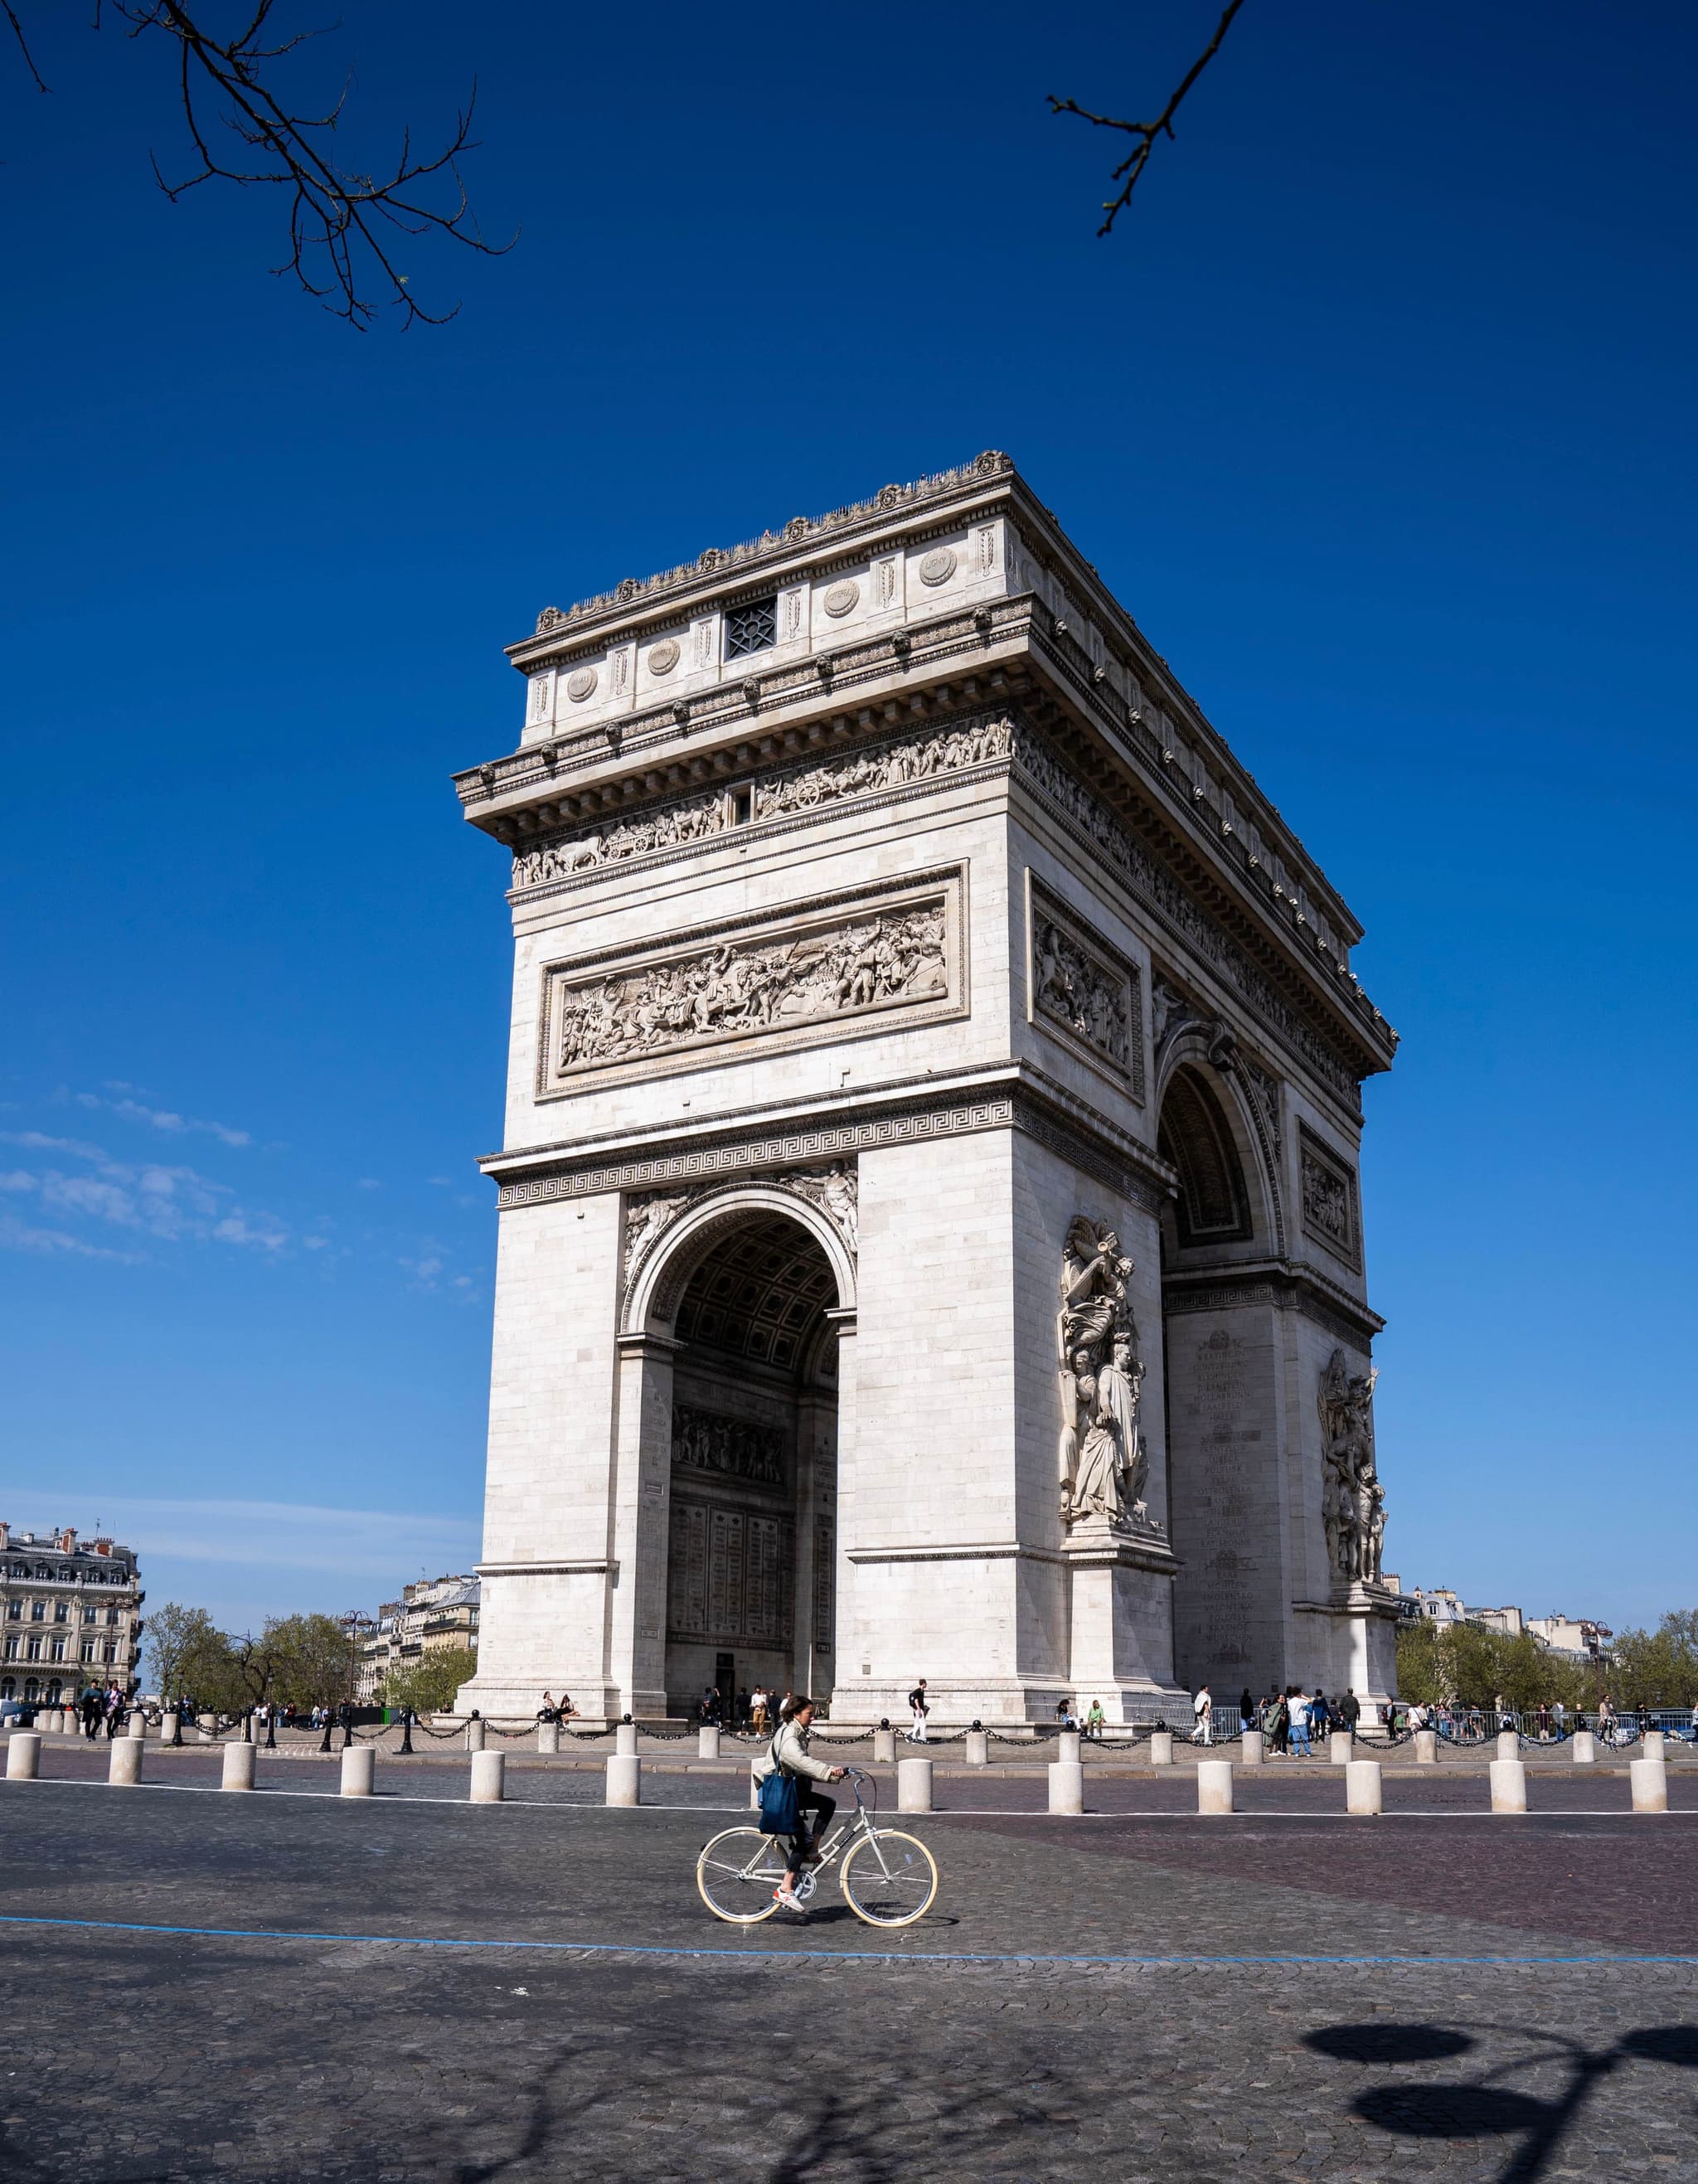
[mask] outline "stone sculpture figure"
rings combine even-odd
[[[1133,1263],[1122,1254],[1115,1231],[1080,1215],[1070,1225],[1064,1246],[1057,1330],[1057,1360],[1062,1410],[1058,1462],[1063,1522],[1070,1525],[1094,1515],[1122,1529],[1146,1517],[1142,1492],[1148,1468],[1138,1427],[1138,1404],[1144,1368],[1138,1357],[1136,1329],[1126,1293]]]
[[[1377,1474],[1372,1407],[1377,1371],[1352,1376],[1342,1348],[1335,1349],[1321,1380],[1318,1397],[1326,1468],[1322,1511],[1332,1568],[1348,1583],[1375,1583],[1380,1580],[1385,1520],[1384,1496]]]

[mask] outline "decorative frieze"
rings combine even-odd
[[[727,788],[704,792],[632,816],[555,834],[514,856],[512,888],[524,891],[605,866],[691,848],[719,836],[742,823],[760,823],[810,812],[851,799],[876,796],[1009,758],[1013,739],[1013,724],[1003,715],[988,715],[828,760],[792,766],[753,782],[747,821],[741,820],[734,798]]]
[[[1074,1049],[1140,1101],[1144,1093],[1140,972],[1092,927],[1066,907],[1028,872],[1028,1019]]]
[[[752,1039],[783,1047],[854,1036],[858,1030],[966,1014],[966,1000],[961,917],[963,871],[959,866],[910,880],[839,894],[807,910],[760,914],[695,928],[643,951],[613,950],[544,967],[537,1097],[563,1097],[593,1073],[694,1066],[703,1051]]]
[[[1306,1124],[1300,1124],[1300,1195],[1304,1231],[1355,1271],[1360,1271],[1361,1261],[1356,1179],[1353,1171],[1327,1148]]]
[[[713,1412],[682,1404],[673,1405],[671,1457],[675,1468],[725,1477],[754,1485],[782,1489],[788,1484],[786,1463],[787,1436],[779,1429],[746,1418]]]

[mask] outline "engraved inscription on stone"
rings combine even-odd
[[[955,1013],[960,1004],[959,872],[899,889],[865,890],[813,911],[700,929],[660,950],[571,961],[546,967],[538,1097],[562,1091],[585,1072],[670,1057],[758,1037],[794,1045],[798,1037],[841,1037],[860,1020],[896,1012]]]
[[[596,669],[583,667],[572,671],[567,677],[566,688],[568,698],[576,702],[580,702],[588,698],[597,687],[598,677]]]
[[[957,564],[957,558],[952,549],[940,548],[929,552],[921,558],[919,567],[921,582],[929,588],[938,587],[946,582],[955,572]]]
[[[816,1513],[814,1546],[812,1618],[815,1652],[821,1655],[832,1652],[834,1620],[834,1521],[829,1513]]]
[[[756,1510],[700,1502],[675,1495],[670,1518],[667,1614],[668,1635],[674,1640],[786,1646],[791,1643],[793,1613],[790,1574],[793,1529],[788,1519]]]
[[[671,1457],[675,1466],[782,1488],[785,1482],[785,1435],[777,1429],[748,1419],[715,1413],[682,1405],[674,1405]]]
[[[1103,938],[1064,909],[1033,879],[1031,883],[1029,990],[1033,1019],[1086,1051],[1088,1057],[1120,1078],[1140,1098],[1143,1091],[1141,999],[1137,969],[1119,956]]]
[[[669,638],[661,640],[652,648],[648,656],[648,666],[651,675],[660,676],[667,674],[675,667],[680,656],[680,648],[676,641]]]
[[[859,587],[854,581],[843,580],[831,585],[825,593],[822,604],[827,616],[839,620],[852,610],[859,599]]]

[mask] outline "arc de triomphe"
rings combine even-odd
[[[547,1687],[592,1715],[678,1715],[710,1684],[809,1688],[843,1721],[890,1715],[923,1674],[941,1721],[1044,1719],[1064,1694],[1135,1720],[1206,1677],[1219,1697],[1293,1680],[1383,1698],[1393,1685],[1393,1597],[1379,1580],[1384,1504],[1376,1471],[1357,1163],[1362,1078],[1390,1065],[1396,1038],[1349,968],[1360,928],[1319,869],[1005,457],[996,454],[542,617],[509,655],[526,683],[519,749],[457,777],[466,818],[509,850],[515,953],[504,1148],[484,1160],[501,1201],[479,1668],[459,1704],[528,1714]]]

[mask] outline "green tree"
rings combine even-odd
[[[396,1710],[411,1709],[421,1714],[453,1710],[459,1689],[476,1674],[476,1655],[474,1648],[456,1646],[425,1652],[415,1661],[387,1671],[380,1687],[382,1704]]]
[[[268,1619],[259,1644],[269,1680],[266,1695],[281,1702],[307,1708],[317,1703],[336,1705],[353,1696],[358,1655],[356,1646],[343,1625],[326,1613],[309,1613]]]
[[[184,1665],[189,1657],[220,1636],[206,1611],[170,1602],[153,1611],[148,1619],[146,1648],[150,1674],[155,1691],[160,1697],[174,1697],[185,1690]]]

